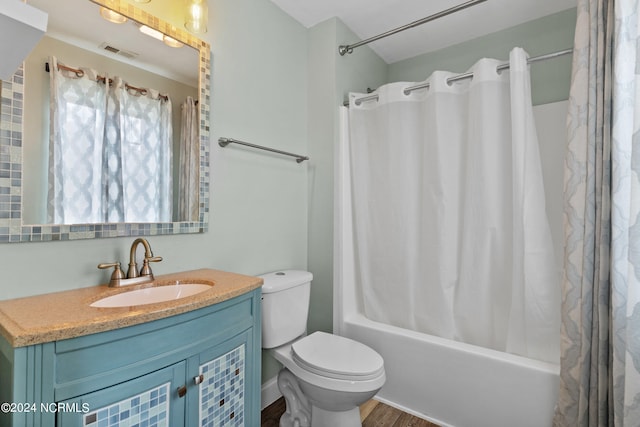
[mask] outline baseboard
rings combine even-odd
[[[282,396],[278,388],[277,383],[277,375],[262,384],[261,393],[261,410],[265,409],[268,406],[274,402]]]

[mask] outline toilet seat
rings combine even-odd
[[[369,379],[358,379],[356,376],[351,379],[343,379],[333,378],[327,375],[323,372],[322,374],[315,373],[299,364],[294,360],[292,346],[296,342],[285,344],[281,346],[270,350],[274,358],[293,373],[299,380],[327,390],[331,390],[341,392],[367,392],[380,389],[384,384],[386,380],[386,375],[383,367],[377,377]],[[304,340],[306,337],[297,340]]]
[[[335,379],[351,381],[365,381],[379,378],[384,372],[383,359],[376,351],[363,344],[347,338],[318,331],[293,343],[291,347],[291,354],[295,363],[303,369],[317,375]]]

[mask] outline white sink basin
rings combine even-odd
[[[190,283],[188,284],[181,284],[161,286],[139,289],[121,293],[100,299],[89,305],[92,307],[101,307],[105,308],[124,307],[142,305],[169,301],[179,299],[198,294],[207,290],[211,289],[211,285],[196,283]]]

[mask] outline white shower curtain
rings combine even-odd
[[[403,89],[415,83],[392,83],[378,89],[379,100],[354,104],[364,94],[350,94],[349,124],[354,233],[357,277],[362,289],[365,313],[371,319],[481,346],[547,361],[558,362],[559,320],[559,290],[550,232],[547,220],[537,138],[533,120],[526,53],[517,47],[510,54],[510,71],[497,72],[498,60],[482,59],[472,67],[473,79],[447,84],[446,79],[456,74],[436,71],[429,78],[430,87],[404,95]]]

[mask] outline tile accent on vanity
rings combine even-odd
[[[170,383],[166,383],[158,387],[106,407],[101,408],[85,415],[83,419],[83,427],[132,427],[137,426],[160,427],[168,427],[169,419],[169,391]]]
[[[200,367],[200,374],[205,377],[200,386],[200,414],[199,427],[211,427],[230,426],[237,427],[244,426],[244,392],[245,348],[244,344]]]

